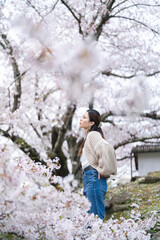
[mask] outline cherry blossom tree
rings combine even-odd
[[[83,136],[79,128],[79,119],[82,113],[88,108],[96,108],[101,112],[102,120],[102,127],[106,137],[115,147],[118,160],[128,158],[133,145],[139,143],[159,142],[160,134],[159,124],[160,116],[159,94],[160,88],[158,79],[160,71],[159,45],[160,35],[159,12],[160,6],[157,0],[142,1],[138,0],[107,0],[75,1],[69,0],[43,1],[31,0],[19,1],[5,0],[0,2],[0,64],[1,68],[0,75],[0,185],[1,192],[0,199],[0,232],[12,232],[27,239],[65,239],[101,239],[120,239],[121,235],[125,239],[150,239],[150,235],[145,232],[155,225],[155,220],[154,216],[148,219],[141,220],[136,209],[129,220],[122,219],[118,220],[111,219],[104,225],[100,220],[86,214],[90,204],[80,193],[75,191],[77,183],[74,179],[70,179],[67,161],[72,161],[72,174],[77,175],[81,167],[77,155]],[[61,168],[60,169],[56,157],[60,159]],[[86,224],[93,226],[90,230]],[[64,177],[56,177],[55,173]]]
[[[102,113],[103,127],[105,135],[117,150],[118,159],[128,158],[132,143],[155,141],[159,141],[159,85],[158,81],[159,71],[159,4],[153,0],[147,2],[135,0],[117,1],[113,0],[105,1],[77,2],[75,9],[75,1],[63,1],[43,2],[26,0],[22,2],[16,1],[1,1],[0,44],[1,48],[1,113],[1,134],[11,139],[24,152],[33,160],[44,163],[46,159],[58,156],[62,167],[58,171],[59,175],[64,176],[68,175],[67,159],[71,159],[75,175],[81,166],[77,160],[77,154],[81,139],[78,123],[82,108],[95,107]]]
[[[64,178],[52,176],[52,170],[57,167],[58,160],[51,161],[47,161],[47,167],[39,163],[34,163],[32,160],[16,150],[13,159],[10,154],[11,150],[16,148],[10,140],[6,140],[0,147],[0,175],[1,179],[0,184],[1,193],[0,198],[0,232],[7,233],[12,233],[16,237],[21,237],[24,239],[68,239],[66,240],[75,239],[114,239],[135,239],[150,240],[150,234],[146,232],[153,227],[157,220],[153,212],[153,216],[144,220],[141,220],[140,215],[137,211],[137,206],[130,206],[133,208],[131,218],[127,220],[123,218],[119,219],[119,220],[111,218],[105,223],[100,219],[86,213],[90,206],[90,204],[87,199],[78,192],[74,190],[78,183],[70,176]]]

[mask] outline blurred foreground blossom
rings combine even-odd
[[[118,115],[119,113],[130,116],[131,115],[137,115],[142,112],[149,109],[149,104],[151,96],[149,89],[149,87],[147,81],[145,81],[145,78],[141,76],[138,76],[130,80],[125,81],[124,85],[116,88],[116,85],[115,88],[115,97],[117,100],[118,107],[115,111]]]
[[[26,18],[25,16],[21,15],[19,16],[14,18],[11,26],[10,33],[15,35],[21,39],[23,39],[23,44],[28,41],[30,42],[28,50],[26,54],[26,63],[27,61],[30,63],[30,67],[36,71],[47,71],[51,70],[54,66],[54,56],[52,46],[54,46],[54,40],[49,28],[48,27],[47,23],[42,22],[38,23],[34,22],[31,18]],[[53,31],[54,33],[54,28]]]
[[[74,40],[74,43],[70,44],[66,41],[58,42],[56,40],[56,32],[53,27],[52,34],[47,24],[43,23],[36,23],[32,21],[32,19],[26,18],[23,16],[18,17],[14,18],[11,28],[11,33],[15,29],[14,34],[20,35],[24,42],[29,40],[30,44],[29,48],[26,54],[25,53],[26,58],[25,60],[27,64],[29,69],[40,72],[53,72],[56,74],[56,78],[53,79],[58,83],[59,87],[63,89],[69,101],[79,101],[82,96],[84,92],[83,98],[88,97],[84,95],[88,95],[90,99],[90,97],[93,91],[90,94],[90,90],[91,90],[96,88],[92,82],[100,71],[100,60],[101,52],[100,48],[95,40],[91,38],[84,40],[78,38]],[[85,90],[87,85],[90,86],[85,92]]]
[[[92,41],[87,42],[83,41],[78,41],[76,46],[75,46],[70,50],[74,53],[67,59],[64,56],[65,62],[63,62],[63,55],[62,58],[62,70],[65,77],[63,82],[62,83],[62,88],[68,93],[67,96],[70,100],[80,100],[81,97],[83,97],[84,90],[87,85],[93,80],[97,73],[99,61],[99,57],[100,57],[98,48],[96,42]],[[66,51],[63,52],[66,53]]]
[[[11,149],[4,144],[0,146],[0,187],[1,191],[0,200],[0,231],[4,233],[12,232],[19,236],[23,237],[30,240],[39,238],[48,240],[52,239],[59,240],[83,239],[90,240],[107,240],[117,240],[121,239],[126,240],[149,240],[151,235],[146,233],[146,231],[153,227],[157,221],[154,215],[150,218],[143,220],[141,220],[139,212],[133,211],[132,210],[131,219],[127,219],[122,218],[118,219],[111,218],[105,223],[100,219],[92,214],[88,216],[87,211],[90,207],[89,201],[78,191],[73,190],[76,186],[73,176],[69,176],[64,179],[55,175],[52,179],[53,185],[50,185],[50,180],[53,168],[51,161],[48,160],[48,167],[44,166],[39,163],[35,163],[28,158],[28,159],[21,157],[11,159]],[[56,164],[59,159],[55,159]],[[91,229],[87,227],[91,225]]]

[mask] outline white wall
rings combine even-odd
[[[138,153],[138,164],[139,176],[143,176],[150,172],[155,171],[160,171],[160,152],[148,152],[146,153]]]

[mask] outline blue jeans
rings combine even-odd
[[[105,208],[105,203],[104,205],[105,200],[105,196],[107,189],[107,183],[106,178],[102,177],[101,176],[99,180],[98,177],[98,173],[96,169],[92,169],[83,173],[83,178],[84,188],[83,193],[88,199],[91,203],[91,207],[88,213],[94,213],[94,215],[98,215],[102,220],[104,220]]]

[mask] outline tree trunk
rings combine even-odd
[[[22,93],[21,90],[21,77],[22,77],[19,70],[16,60],[13,54],[13,49],[11,45],[11,44],[7,38],[8,37],[4,34],[1,35],[1,36],[4,42],[4,45],[2,42],[1,45],[2,46],[4,50],[6,50],[7,53],[10,57],[11,63],[13,70],[15,86],[14,99],[13,107],[12,108],[12,112],[13,112],[18,109],[20,105],[21,93]],[[24,73],[23,74],[24,76]]]
[[[63,177],[68,175],[69,173],[68,167],[67,164],[67,158],[64,153],[63,150],[63,144],[66,139],[65,138],[67,131],[71,129],[72,121],[73,116],[76,109],[76,106],[72,104],[68,105],[68,106],[66,111],[62,118],[63,120],[63,125],[61,128],[53,127],[52,132],[52,150],[55,155],[53,156],[57,156],[60,160],[61,168],[58,170],[56,172],[57,175],[63,176]]]

